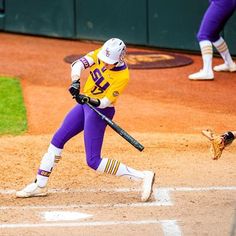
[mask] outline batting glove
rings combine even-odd
[[[77,95],[76,94],[75,98],[78,103],[83,105],[84,104],[88,103],[95,107],[99,107],[100,103],[100,100],[99,99],[91,98],[88,96],[81,94]]]
[[[79,95],[80,91],[80,80],[79,79],[74,81],[73,81],[68,90],[69,90],[69,91],[73,97],[77,97],[75,96]]]
[[[78,103],[83,105],[83,104],[91,102],[90,101],[90,97],[89,97],[85,95],[79,94],[75,96],[75,98]]]

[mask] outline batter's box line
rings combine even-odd
[[[63,222],[57,223],[43,223],[35,224],[31,223],[21,224],[0,224],[0,229],[7,229],[26,228],[58,228],[79,227],[96,227],[120,225],[141,225],[160,224],[162,228],[164,235],[165,236],[181,236],[181,231],[179,226],[178,225],[176,220],[143,220],[139,221],[104,221],[84,222],[64,223]]]
[[[211,187],[162,187],[154,189],[154,201],[145,203],[141,202],[134,203],[102,204],[84,204],[62,205],[52,205],[44,206],[46,205],[30,206],[0,206],[1,211],[2,210],[25,209],[42,209],[46,208],[55,209],[82,208],[80,207],[87,208],[95,208],[112,207],[116,207],[120,208],[123,207],[142,207],[165,206],[173,206],[174,204],[170,196],[170,192],[190,192],[217,191],[236,191],[236,186],[227,186],[229,187],[221,186],[213,186]],[[71,189],[67,190],[61,189],[53,189],[49,190],[49,193],[61,193],[59,194],[68,193],[96,192],[135,192],[140,191],[140,189],[122,188],[116,189],[77,189]],[[0,190],[0,194],[14,194],[16,190]]]
[[[48,190],[49,193],[76,193],[93,192],[97,192],[95,193],[102,192],[126,192],[137,192],[141,191],[141,188],[92,188],[72,189],[53,188]],[[162,187],[154,188],[154,191],[178,191],[182,192],[193,191],[215,191],[213,190],[220,191],[234,191],[236,190],[236,186],[220,186],[200,187],[179,187],[175,186],[177,187]],[[11,195],[16,193],[16,190],[10,189],[0,189],[0,194],[3,195]]]

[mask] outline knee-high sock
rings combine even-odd
[[[61,157],[62,149],[60,149],[51,144],[50,143],[47,153],[45,153],[41,161],[38,171],[36,179],[37,183],[39,187],[45,187],[48,181],[48,179],[51,173],[53,168],[60,159]]]
[[[217,50],[220,54],[223,59],[225,64],[229,66],[230,66],[234,63],[230,54],[228,47],[226,43],[222,37],[220,37],[220,39],[213,43],[213,44]]]
[[[199,43],[201,51],[203,63],[203,71],[205,71],[207,73],[212,71],[212,64],[213,52],[212,43],[210,41],[206,40],[202,41],[199,42],[201,43]]]
[[[103,158],[97,169],[99,172],[111,174],[117,176],[124,176],[130,179],[135,180],[142,180],[144,177],[144,175],[142,171],[139,171],[129,167],[119,162],[119,161],[106,158]]]

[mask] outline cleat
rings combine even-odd
[[[214,67],[213,70],[219,72],[235,72],[236,70],[236,65],[234,62],[233,64],[229,66],[230,65],[224,64],[222,64]]]
[[[23,189],[21,190],[16,192],[16,197],[23,198],[35,197],[42,196],[46,196],[47,194],[47,189],[46,187],[42,188],[37,185],[37,183],[32,183],[28,185]]]
[[[143,180],[143,184],[142,191],[141,201],[144,202],[148,201],[151,196],[151,195],[153,191],[153,186],[155,179],[155,173],[151,171],[143,171],[143,172],[145,176]]]
[[[199,72],[189,75],[188,79],[189,78],[191,80],[212,80],[214,79],[214,75],[213,72],[208,72],[208,73],[202,70],[199,71]]]

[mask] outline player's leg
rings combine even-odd
[[[212,64],[213,52],[212,43],[208,40],[204,40],[199,42],[203,63],[203,67],[199,72],[189,75],[189,79],[192,80],[212,80],[214,79],[214,75],[212,69]]]
[[[206,80],[213,79],[214,77],[212,66],[213,51],[212,46],[212,42],[216,42],[220,37],[220,33],[229,17],[230,14],[232,14],[228,9],[226,3],[223,3],[226,6],[222,6],[223,1],[217,1],[217,4],[214,0],[210,5],[205,13],[199,29],[197,37],[198,39],[201,51],[203,63],[203,67],[202,70],[189,76],[189,79],[194,80]]]
[[[70,139],[83,130],[84,120],[84,116],[83,107],[80,105],[76,105],[67,115],[64,120],[61,126],[54,135],[47,151],[43,156],[37,174],[35,182],[28,185],[22,190],[17,192],[15,196],[20,197],[44,196],[48,193],[47,192],[46,186],[50,175],[52,171],[56,164],[60,160],[64,145]]]
[[[212,67],[213,49],[211,41],[212,28],[213,22],[214,24],[212,17],[212,2],[211,4],[206,11],[201,22],[197,37],[199,44],[201,52],[203,65],[202,69],[198,72],[190,75],[188,79],[195,80],[212,80],[214,77]]]
[[[232,72],[236,71],[236,65],[232,59],[232,58],[229,51],[228,47],[225,41],[221,36],[220,39],[213,43],[213,44],[220,54],[224,61],[224,64],[218,65],[213,68],[215,72],[216,71],[227,71]]]
[[[236,71],[236,65],[233,61],[231,56],[227,45],[225,41],[222,37],[218,36],[215,40],[212,41],[214,46],[220,54],[224,61],[224,64],[217,66],[213,67],[215,71],[229,71],[231,72]],[[217,10],[218,14],[214,17],[218,17],[215,19],[220,23],[219,28],[223,29],[223,28],[236,9],[236,1],[229,0],[219,1],[215,2],[215,8],[217,8]]]
[[[105,129],[106,129],[106,125],[105,121],[101,119],[98,115],[91,110],[92,109],[87,108],[87,111],[85,108],[85,117],[84,134],[87,164],[93,169],[100,172],[110,174],[117,176],[123,176],[133,180],[138,180],[143,181],[142,201],[146,201],[150,198],[154,181],[155,175],[152,171],[142,171],[136,170],[121,163],[117,160],[113,160],[108,158],[101,158],[101,151]],[[107,108],[100,111],[109,118],[112,119],[114,115],[114,108]]]
[[[153,190],[152,190],[155,178],[155,173],[151,171],[140,171],[132,168],[124,164],[119,162],[119,161],[106,158],[102,158],[102,159],[99,166],[98,165],[97,171],[104,173],[111,174],[117,176],[123,176],[132,180],[138,181],[142,181],[142,191],[141,200],[145,202],[146,201],[148,201],[151,195]]]

